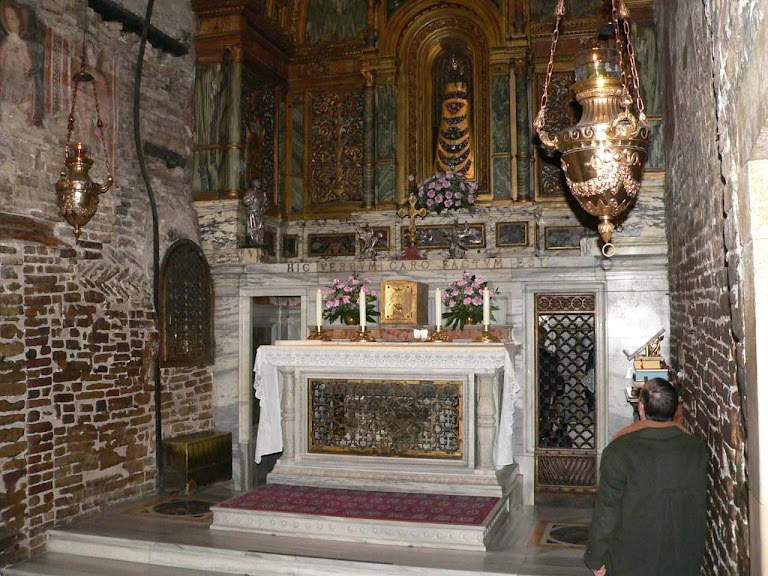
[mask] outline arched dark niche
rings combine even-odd
[[[214,356],[213,317],[213,284],[208,263],[200,248],[190,240],[183,239],[174,243],[167,251],[163,261],[160,282],[160,313],[161,365],[165,367],[184,366],[203,366],[212,364]]]

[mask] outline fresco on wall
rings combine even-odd
[[[662,115],[662,93],[661,78],[659,72],[659,62],[657,50],[655,28],[652,22],[643,22],[639,23],[632,23],[632,40],[636,55],[636,60],[641,82],[641,88],[647,115],[652,116]]]
[[[0,0],[0,118],[20,116],[26,119],[30,124],[41,125],[44,105],[43,92],[43,81],[46,28],[37,17],[33,8],[12,0]]]
[[[366,27],[367,13],[367,0],[311,0],[308,9],[306,32],[307,43],[313,44],[353,39],[362,37]]]

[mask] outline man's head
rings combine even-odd
[[[646,419],[656,421],[672,421],[678,404],[678,394],[674,387],[666,380],[662,378],[655,378],[647,381],[641,390],[640,395],[641,413]]]

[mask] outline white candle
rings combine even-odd
[[[441,290],[439,288],[435,290],[435,316],[436,314],[435,323],[439,333],[441,329],[442,319],[442,314]]]
[[[316,326],[318,327],[318,331],[322,328],[322,294],[321,289],[317,289],[316,308]]]
[[[365,293],[361,289],[359,293],[359,302],[360,324],[361,330],[365,332],[366,322],[366,297]]]
[[[483,291],[483,323],[486,328],[490,325],[490,294],[489,290],[486,286]]]

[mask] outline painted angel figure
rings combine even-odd
[[[248,238],[252,246],[263,246],[264,242],[264,215],[268,207],[269,203],[268,197],[259,180],[254,180],[249,190],[244,196],[242,201],[246,208],[248,216],[247,223],[247,232]]]

